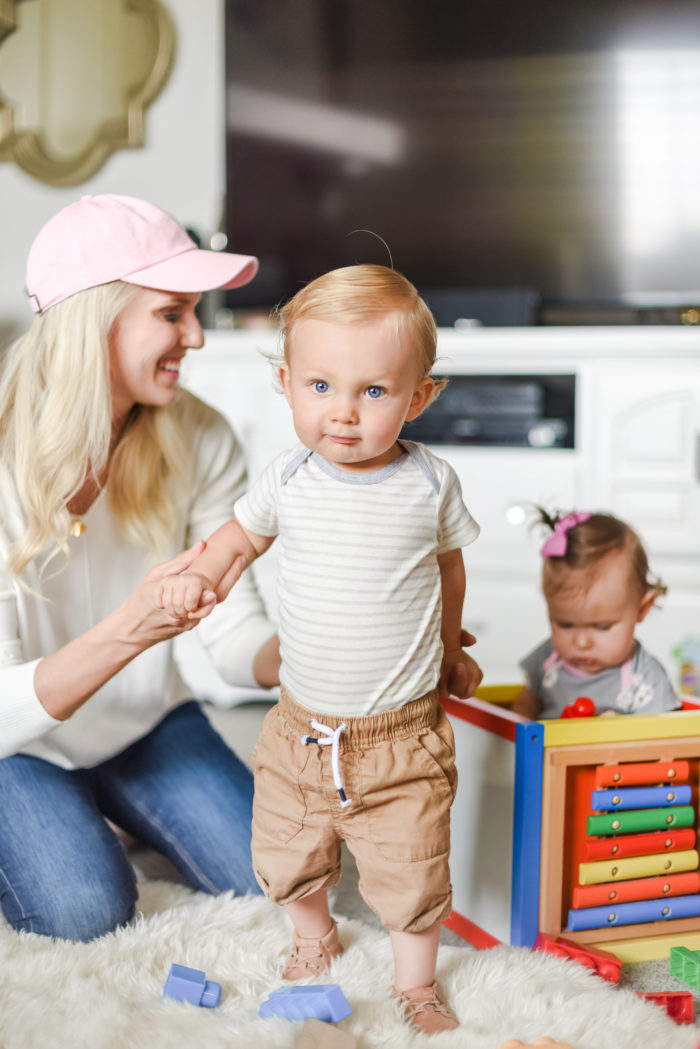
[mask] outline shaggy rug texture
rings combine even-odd
[[[260,897],[209,897],[163,880],[142,882],[138,917],[126,928],[86,945],[53,941],[31,934],[17,935],[0,921],[0,1046],[5,1049],[276,1049],[293,1048],[304,1022],[258,1018],[258,1006],[282,983],[280,972],[292,938],[285,912]],[[569,1043],[576,1049],[695,1049],[700,1035],[698,1028],[676,1026],[660,1008],[637,998],[633,992],[607,983],[576,963],[508,946],[477,952],[444,945],[440,950],[437,976],[462,1027],[430,1038],[415,1032],[403,1021],[398,1005],[390,999],[392,964],[388,935],[361,922],[340,919],[339,929],[345,952],[318,983],[339,983],[354,1012],[338,1026],[356,1036],[358,1049],[389,1049],[421,1047],[436,1049],[498,1049],[507,1038],[518,1037],[527,1043],[544,1034]],[[172,961],[199,969],[223,986],[221,1002],[215,1009],[207,1009],[162,998],[163,986]]]

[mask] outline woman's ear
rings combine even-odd
[[[435,381],[430,377],[426,377],[419,382],[414,391],[406,417],[406,421],[410,421],[418,417],[430,402],[435,386]]]
[[[647,590],[641,599],[638,612],[637,622],[642,622],[646,617],[655,602],[657,595],[656,591],[652,590]]]

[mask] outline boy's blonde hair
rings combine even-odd
[[[5,570],[18,579],[26,565],[44,550],[48,561],[61,551],[68,558],[67,538],[71,522],[66,506],[90,476],[98,476],[108,460],[111,440],[111,394],[108,337],[119,314],[136,291],[135,287],[118,281],[81,291],[36,317],[30,330],[7,349],[0,363],[0,464],[13,480],[26,523],[25,531],[10,549]],[[169,481],[181,477],[184,443],[174,414],[160,408],[134,407],[110,464],[107,494],[110,506],[126,535],[157,553],[165,548],[177,496]]]
[[[300,321],[307,319],[321,320],[336,324],[348,324],[369,322],[390,314],[396,318],[396,338],[415,348],[421,378],[428,377],[436,361],[437,345],[437,329],[432,313],[415,288],[403,275],[390,268],[379,265],[362,264],[337,269],[326,273],[312,281],[276,312],[281,328],[280,337],[284,359],[288,362],[296,327]],[[446,379],[436,380],[431,400],[435,399],[447,383]]]
[[[563,556],[547,556],[543,557],[542,584],[544,594],[554,594],[566,583],[562,569],[591,569],[612,551],[621,551],[627,559],[633,581],[642,595],[652,591],[657,597],[667,593],[667,588],[658,577],[651,576],[646,552],[639,536],[627,523],[608,513],[599,512],[591,514],[587,520],[579,522],[566,531],[566,549]],[[550,514],[542,508],[538,508],[539,522],[554,531],[555,525],[567,515],[560,513]]]

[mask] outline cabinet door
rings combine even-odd
[[[538,505],[548,510],[569,510],[579,505],[583,467],[581,456],[573,450],[539,450],[516,448],[484,448],[440,445],[433,448],[435,453],[450,462],[459,477],[465,503],[481,527],[481,533],[474,545],[465,551],[465,559],[479,571],[487,571],[495,579],[528,578],[538,579],[540,566],[539,550],[546,535],[535,525]]]
[[[700,369],[694,361],[671,361],[665,364],[632,364],[624,369],[618,366],[600,370],[596,378],[595,417],[596,476],[593,485],[596,503],[633,524],[642,535],[650,553],[678,555],[700,553],[700,482],[698,476],[698,434],[700,430]]]

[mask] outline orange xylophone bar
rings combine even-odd
[[[605,883],[596,885],[580,886],[574,888],[572,901],[574,909],[604,905],[614,901],[618,903],[672,896],[689,895],[700,892],[700,874],[696,872],[686,872],[673,875],[633,879],[616,883]]]
[[[596,787],[611,787],[675,782],[687,780],[689,775],[689,762],[682,760],[676,760],[668,762],[658,762],[628,763],[616,765],[602,765],[597,767],[596,774]]]

